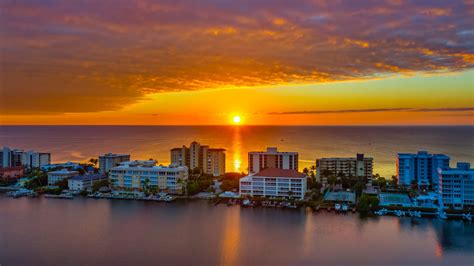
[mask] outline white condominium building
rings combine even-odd
[[[43,166],[48,165],[51,163],[51,154],[49,153],[44,153],[32,151],[22,152],[22,165],[26,167],[27,168],[39,168]]]
[[[62,169],[62,170],[50,172],[48,174],[48,186],[54,186],[56,183],[65,179],[69,179],[70,178],[78,175],[80,173],[77,171],[71,171],[64,169]]]
[[[410,186],[414,182],[421,187],[431,186],[435,189],[437,189],[438,183],[438,168],[445,169],[449,168],[450,159],[447,155],[441,154],[431,154],[425,151],[420,151],[416,154],[402,153],[397,154],[397,173],[399,185]]]
[[[338,177],[341,173],[347,177],[365,177],[370,180],[373,174],[373,158],[369,157],[364,157],[364,154],[357,154],[356,157],[350,158],[325,158],[317,159],[316,162],[317,173],[316,176],[317,180],[322,180],[324,183],[324,178],[325,172],[326,174]]]
[[[460,209],[471,207],[474,207],[474,169],[471,168],[469,163],[457,163],[457,168],[438,169],[439,177],[439,184],[438,189],[440,205],[442,205],[447,208]]]
[[[3,147],[0,151],[0,167],[6,168],[9,167],[22,166],[21,162],[23,150],[11,149],[8,147]]]
[[[130,155],[126,154],[118,154],[108,153],[101,156],[99,156],[99,171],[101,174],[105,174],[110,171],[110,169],[117,166],[122,162],[130,161]]]
[[[303,199],[307,188],[307,176],[295,170],[272,168],[267,168],[259,172],[241,178],[239,186],[240,190],[240,197],[250,196],[275,197]]]
[[[225,174],[225,149],[217,148],[211,148],[206,145],[202,145],[197,142],[192,142],[189,148],[183,145],[181,148],[174,148],[170,150],[171,164],[181,166],[186,166],[191,170],[198,169],[205,174],[211,174],[215,176],[219,176]]]
[[[0,167],[8,167],[23,166],[27,168],[39,168],[43,166],[51,163],[51,153],[46,153],[31,151],[25,151],[17,149],[12,149],[5,147],[0,150]]]
[[[298,171],[298,152],[279,152],[276,147],[268,147],[266,151],[256,151],[248,153],[248,161],[249,173],[256,173],[266,168],[273,168],[294,170]]]
[[[225,149],[213,148],[209,148],[207,151],[206,156],[205,169],[206,169],[205,173],[210,174],[214,176],[219,176],[224,174],[225,172]]]
[[[142,191],[147,185],[151,188],[157,188],[161,190],[165,190],[170,193],[182,194],[184,183],[188,178],[188,168],[184,166],[179,166],[171,165],[167,167],[163,166],[156,166],[156,161],[152,160],[147,161],[139,161],[123,162],[118,166],[111,169],[109,173],[109,179],[113,189],[123,189],[137,191]]]
[[[68,179],[68,189],[74,191],[79,191],[86,190],[90,189],[95,182],[99,182],[100,181],[105,180],[108,178],[104,175],[100,174],[92,174],[88,175],[77,175],[72,177]]]

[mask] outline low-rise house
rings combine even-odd
[[[48,173],[48,186],[54,186],[56,183],[65,179],[68,179],[79,174],[78,171],[71,171],[64,169],[60,170],[51,172]]]
[[[434,192],[430,192],[425,195],[420,195],[414,198],[415,205],[419,207],[432,208],[437,208],[438,206],[438,194]]]
[[[307,189],[307,176],[295,170],[274,168],[266,168],[257,173],[242,177],[239,182],[240,194],[241,197],[250,196],[274,197],[303,199]]]
[[[68,189],[72,191],[78,191],[87,190],[91,189],[93,184],[96,182],[100,181],[105,180],[108,178],[107,177],[101,174],[91,174],[89,175],[78,175],[74,176],[69,179],[68,180]]]
[[[184,166],[171,165],[169,166],[157,166],[155,160],[150,160],[146,161],[139,161],[123,162],[118,166],[111,169],[109,173],[109,178],[113,189],[121,190],[142,191],[153,188],[161,190],[165,190],[169,193],[180,194],[183,192],[184,185],[188,178],[188,168]]]
[[[356,202],[356,196],[355,192],[343,191],[339,191],[335,192],[326,192],[324,196],[324,201],[329,202],[336,203],[340,203],[355,204]]]
[[[4,167],[6,168],[0,167],[0,180],[4,181],[5,182],[10,182],[18,179],[24,176],[24,167],[22,166],[15,166],[13,167]]]

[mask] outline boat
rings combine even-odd
[[[7,196],[9,196],[13,198],[16,198],[28,196],[33,194],[37,192],[27,189],[23,188],[16,191],[7,192]]]
[[[405,216],[406,213],[404,211],[400,210],[396,210],[395,209],[394,214],[399,217],[404,216]]]
[[[470,213],[466,213],[462,215],[462,218],[468,221],[472,221],[472,215]]]
[[[63,194],[57,195],[51,194],[47,194],[43,196],[46,198],[50,198],[65,199],[74,199],[74,197],[70,194]]]
[[[165,202],[170,202],[174,200],[175,198],[169,195],[167,195],[164,199]]]
[[[242,205],[244,207],[249,207],[253,206],[252,201],[248,199],[244,199],[246,200],[243,200]]]
[[[342,211],[347,212],[349,208],[350,207],[346,204],[342,204]]]

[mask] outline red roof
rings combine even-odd
[[[304,178],[307,176],[306,175],[295,170],[284,169],[274,168],[266,168],[252,176],[269,177],[278,177],[297,178]]]

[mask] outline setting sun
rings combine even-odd
[[[237,115],[235,116],[233,116],[233,120],[232,120],[234,124],[240,124],[241,122],[241,117]]]

